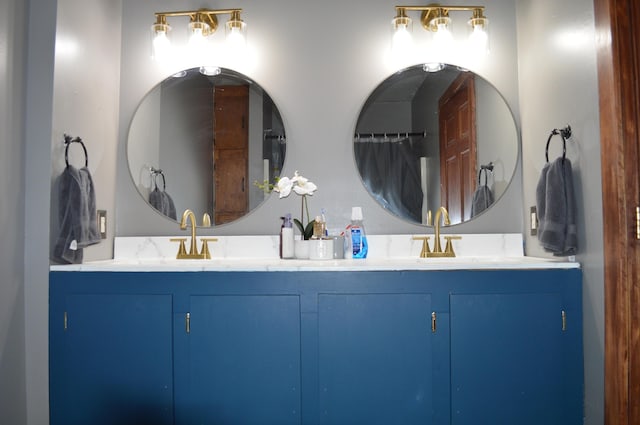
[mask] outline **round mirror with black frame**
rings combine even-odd
[[[413,223],[430,225],[429,216],[441,206],[447,208],[452,224],[466,222],[493,207],[506,190],[515,172],[519,150],[518,130],[512,113],[503,97],[490,83],[472,72],[455,66],[442,64],[436,67],[423,65],[406,68],[392,75],[375,88],[364,104],[357,121],[354,138],[354,156],[363,183],[369,192],[382,207],[397,216]]]
[[[269,190],[261,183],[274,181],[280,174],[286,153],[286,141],[284,125],[280,113],[269,95],[256,83],[246,76],[232,70],[221,68],[212,73],[208,70],[192,68],[173,75],[160,82],[143,98],[134,115],[130,125],[127,144],[127,158],[132,179],[139,193],[154,211],[174,220],[179,220],[182,210],[191,209],[199,217],[209,215],[213,225],[228,223],[244,216],[260,205],[269,195]]]

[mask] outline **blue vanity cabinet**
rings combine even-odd
[[[441,272],[428,273],[411,271],[380,271],[376,272],[346,272],[339,274],[322,274],[322,283],[318,283],[316,332],[318,411],[313,423],[324,425],[341,424],[442,424],[448,422],[448,358],[447,303],[446,292],[437,288],[443,283]],[[436,316],[441,329],[433,321]]]
[[[580,270],[575,269],[559,271],[527,270],[523,271],[479,272],[474,274],[474,281],[481,285],[482,291],[472,284],[465,283],[455,288],[450,295],[451,369],[451,424],[458,425],[485,423],[531,425],[577,425],[583,423],[583,383],[581,285]]]
[[[193,295],[189,297],[189,325],[176,336],[176,424],[263,424],[284,425],[301,423],[300,330],[300,304],[298,295],[260,294],[258,290],[256,295],[243,294]]]
[[[50,272],[50,396],[51,424],[217,424],[331,425],[372,424],[520,424],[582,424],[583,411],[582,309],[581,274],[579,269],[526,270],[376,271],[136,272]]]
[[[434,424],[433,399],[433,346],[431,326],[431,294],[370,293],[366,294],[321,294],[318,299],[319,313],[319,385],[320,423],[324,425],[357,424]]]
[[[122,424],[173,424],[172,296],[166,293],[154,294],[152,289],[134,295],[108,275],[87,273],[52,273],[50,284],[50,421],[51,425]]]

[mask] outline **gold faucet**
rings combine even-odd
[[[450,218],[448,212],[444,206],[442,206],[436,211],[435,218],[435,236],[434,249],[432,254],[443,253],[441,246],[440,237],[440,231],[441,215],[443,215],[444,225],[446,226],[450,225]]]
[[[187,220],[190,220],[191,224],[191,238],[189,252],[186,251],[185,242],[188,238],[171,238],[171,242],[180,242],[179,250],[176,256],[177,259],[211,259],[211,255],[208,246],[208,242],[213,242],[217,241],[217,238],[201,238],[202,242],[202,247],[200,252],[198,252],[196,234],[196,223],[195,214],[190,209],[186,209],[183,214],[180,224],[180,230],[186,230],[187,224]]]
[[[452,240],[457,240],[462,238],[459,236],[444,236],[446,243],[444,251],[442,249],[440,237],[440,232],[441,216],[443,219],[445,226],[450,225],[450,220],[448,212],[444,206],[442,206],[436,211],[435,218],[435,239],[433,251],[429,250],[428,241],[429,237],[413,237],[414,240],[423,240],[422,250],[421,248],[420,258],[430,258],[455,257],[455,253],[453,249]]]

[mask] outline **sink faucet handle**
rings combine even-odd
[[[412,240],[421,240],[423,241],[421,250],[420,254],[420,258],[426,258],[427,256],[431,251],[430,252],[428,241],[431,238],[428,236],[413,236]]]
[[[187,238],[171,238],[170,241],[173,242],[178,242],[180,243],[178,252],[176,256],[177,259],[185,258],[187,254],[185,244]]]
[[[453,249],[453,245],[451,241],[454,240],[459,240],[463,238],[460,236],[443,236],[446,241],[445,251],[444,252],[448,254],[451,254],[451,256],[455,257],[455,253]]]
[[[201,238],[202,244],[200,255],[202,258],[207,259],[211,259],[211,256],[208,245],[208,242],[215,242],[219,240],[216,238],[203,238],[205,237]]]

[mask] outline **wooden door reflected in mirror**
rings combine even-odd
[[[248,207],[247,184],[248,154],[248,138],[247,121],[249,109],[249,90],[247,84],[237,86],[217,86],[214,91],[214,141],[213,145],[214,171],[214,195],[215,203],[213,207],[215,224],[223,224],[236,219],[245,215]]]

